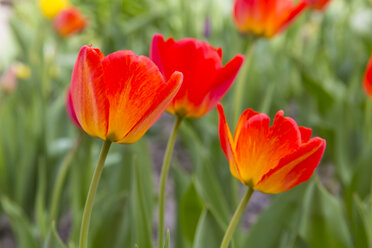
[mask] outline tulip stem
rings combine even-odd
[[[103,144],[98,162],[97,163],[89,189],[84,209],[81,226],[80,235],[79,248],[87,248],[88,240],[88,234],[91,214],[92,212],[95,195],[97,190],[99,181],[103,170],[104,165],[109,149],[111,145],[111,141],[107,140],[106,139]]]
[[[171,158],[172,156],[173,150],[175,143],[177,134],[180,124],[182,120],[182,117],[177,117],[177,119],[175,120],[173,128],[169,138],[163,160],[161,175],[160,181],[159,200],[159,211],[158,215],[159,219],[158,228],[158,248],[163,248],[164,234],[164,219],[165,197],[165,189],[169,170]]]
[[[244,210],[248,203],[254,191],[251,187],[248,187],[248,188],[244,196],[240,202],[232,218],[226,231],[220,247],[221,248],[228,248],[228,246],[230,242],[235,229],[239,221],[242,214],[243,214]]]
[[[246,51],[245,56],[245,60],[241,69],[241,73],[238,78],[237,81],[235,88],[234,99],[234,125],[236,125],[238,121],[240,114],[241,110],[242,100],[248,72],[249,66],[251,62],[255,40],[253,39],[249,45]]]
[[[61,197],[62,190],[65,179],[71,164],[73,158],[81,143],[83,136],[83,132],[80,132],[73,145],[63,160],[58,172],[55,185],[54,186],[50,210],[50,221],[55,221],[58,217],[58,213],[59,201]]]

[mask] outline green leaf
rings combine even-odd
[[[297,229],[300,216],[300,212],[304,192],[307,185],[301,185],[289,191],[283,193],[275,197],[268,208],[260,214],[257,221],[251,228],[245,239],[243,239],[242,243],[239,247],[254,247],[277,248],[278,244],[285,243],[282,247],[290,247],[290,243],[295,242],[289,237],[296,238]],[[268,231],[268,224],[270,227],[270,231]],[[286,240],[283,238],[289,238]]]
[[[194,183],[192,182],[189,186],[186,192],[182,198],[180,204],[179,216],[181,228],[184,235],[191,243],[193,242],[196,229],[200,216],[204,207],[202,202],[196,190]]]
[[[164,248],[169,248],[170,246],[170,234],[169,229],[167,229],[166,240],[165,238]]]
[[[219,247],[222,240],[223,235],[223,231],[222,231],[213,215],[208,210],[204,210],[199,220],[199,222],[197,227],[194,241],[193,248]]]
[[[131,203],[131,208],[133,219],[135,241],[140,247],[144,247],[149,248],[153,247],[152,241],[151,230],[151,219],[148,218],[148,212],[146,209],[146,202],[144,198],[145,196],[143,189],[142,175],[139,172],[139,166],[135,158],[133,164],[134,168],[132,176],[132,180]]]
[[[337,199],[327,192],[325,188],[321,185],[319,181],[315,179],[315,182],[310,185],[305,195],[304,205],[303,220],[301,224],[300,231],[301,236],[314,248],[324,248],[322,247],[333,248],[352,247],[352,244],[350,235],[341,204]]]
[[[56,222],[53,222],[47,235],[46,239],[44,243],[43,248],[67,248],[67,247],[63,242],[58,234],[56,230],[55,223]]]
[[[40,247],[36,240],[37,240],[36,236],[31,224],[22,209],[17,205],[9,199],[5,197],[1,197],[1,204],[5,214],[8,216],[12,229],[15,235],[16,241],[18,247],[36,248]]]

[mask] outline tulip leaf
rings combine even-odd
[[[196,231],[193,247],[194,248],[219,247],[222,240],[223,234],[223,232],[216,220],[214,216],[211,212],[205,209],[202,213],[200,218],[198,224]]]
[[[204,207],[202,202],[196,190],[194,183],[192,182],[189,186],[182,198],[180,202],[179,218],[182,231],[184,235],[188,241],[193,242],[196,228],[201,214]]]
[[[307,185],[301,185],[294,188],[275,197],[268,208],[261,213],[256,221],[248,232],[245,239],[243,239],[242,243],[239,247],[254,247],[277,248],[279,244],[284,242],[284,247],[289,247],[290,238],[288,238],[286,243],[283,237],[291,237],[295,238],[296,236],[298,222],[301,214],[299,209],[301,209],[303,196],[305,189]],[[270,226],[270,231],[268,231],[268,222]]]
[[[53,222],[46,237],[46,239],[44,243],[43,248],[67,248],[67,247],[63,242],[58,234],[56,230],[55,223],[56,222]]]
[[[304,240],[306,240],[313,248],[322,247],[333,248],[352,247],[352,244],[350,235],[341,204],[337,199],[327,192],[327,190],[322,186],[318,180],[314,180],[315,183],[310,184],[305,195],[303,217],[300,229],[300,233]]]
[[[9,219],[10,223],[16,239],[17,246],[19,247],[36,248],[40,247],[36,240],[37,239],[32,226],[24,212],[17,204],[13,202],[9,199],[3,196],[0,201],[5,214],[6,214]]]
[[[165,240],[163,248],[164,247],[165,248],[169,248],[170,246],[170,233],[168,228],[167,230],[166,239]]]
[[[149,248],[153,247],[152,241],[151,230],[151,222],[148,217],[148,213],[146,209],[146,202],[144,198],[145,196],[143,189],[142,175],[139,172],[139,166],[135,158],[133,164],[134,168],[132,176],[131,204],[131,209],[133,218],[133,222],[135,234],[135,241],[140,247],[144,247]]]

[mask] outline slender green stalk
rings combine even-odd
[[[103,170],[104,165],[109,149],[111,145],[111,141],[107,140],[103,143],[103,144],[98,162],[94,172],[92,180],[89,189],[84,209],[81,226],[80,235],[79,248],[87,248],[88,240],[88,235],[90,220],[91,215],[93,207],[94,199],[98,186],[99,181]]]
[[[50,209],[50,221],[57,221],[58,216],[58,212],[59,202],[61,197],[62,191],[63,186],[69,169],[74,156],[80,145],[83,137],[83,132],[80,132],[75,141],[73,145],[65,157],[59,169],[53,191],[51,204]]]
[[[226,231],[220,247],[221,248],[227,248],[229,244],[235,229],[239,221],[241,216],[243,213],[245,208],[248,203],[250,198],[254,191],[251,187],[248,187],[248,188],[244,196],[238,206],[234,214]]]
[[[235,88],[234,99],[234,125],[236,125],[239,119],[240,114],[242,105],[242,100],[245,86],[248,72],[249,66],[251,62],[255,40],[253,39],[249,45],[246,51],[245,56],[245,60],[242,67],[240,71],[241,71],[240,75],[238,77]]]
[[[158,248],[163,248],[164,230],[164,218],[165,196],[165,189],[169,170],[170,164],[171,159],[176,138],[179,127],[182,120],[182,117],[177,117],[174,124],[173,129],[169,138],[166,150],[164,156],[163,161],[160,181],[159,200],[159,210],[158,217],[159,215],[158,232]]]

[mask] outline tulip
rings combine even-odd
[[[157,120],[179,90],[182,80],[182,73],[174,72],[166,83],[157,66],[148,58],[144,56],[138,56],[131,51],[126,50],[115,52],[107,56],[103,55],[99,49],[83,46],[80,51],[72,73],[71,83],[67,97],[67,105],[76,116],[76,120],[84,131],[91,135],[105,140],[93,175],[83,213],[79,242],[79,248],[88,248],[88,233],[93,204],[99,181],[102,173],[105,160],[112,142],[121,143],[132,143],[140,139],[152,124]]]
[[[52,19],[57,16],[60,11],[66,8],[70,5],[69,1],[65,0],[39,0],[39,5],[41,10],[43,14],[46,18]]]
[[[150,57],[159,68],[166,79],[169,79],[174,71],[179,71],[183,73],[184,79],[181,88],[176,96],[168,107],[167,111],[180,117],[195,118],[201,117],[213,109],[226,93],[232,84],[245,58],[241,55],[237,55],[223,67],[222,62],[222,49],[213,47],[207,43],[190,38],[186,38],[176,41],[172,37],[165,41],[162,35],[156,34],[153,38],[150,53]]]
[[[114,142],[121,143],[131,143],[135,142],[142,137],[149,127],[157,120],[176,94],[181,85],[182,77],[182,73],[178,72],[173,73],[166,84],[163,77],[154,63],[148,58],[144,56],[137,56],[131,51],[118,51],[107,56],[102,55],[101,50],[86,46],[82,46],[73,70],[69,92],[71,95],[71,103],[72,109],[76,116],[77,121],[84,131],[90,135]]]
[[[321,10],[325,10],[324,9],[330,1],[331,0],[307,0],[308,4],[309,7],[313,9],[321,11]]]
[[[74,7],[69,7],[59,12],[57,16],[54,18],[53,23],[54,30],[61,36],[63,37],[67,37],[71,35],[79,32],[83,30],[87,25],[87,21],[80,11],[80,10]]]
[[[296,4],[291,0],[235,0],[233,14],[234,21],[237,28],[243,34],[251,33],[255,35],[270,38],[274,36],[284,29],[304,10],[307,5],[306,0],[299,0]]]
[[[367,68],[364,75],[363,84],[364,89],[367,95],[371,98],[372,98],[372,55],[368,63]]]
[[[308,180],[319,163],[325,149],[326,143],[324,139],[317,137],[311,138],[312,129],[302,127],[298,127],[295,121],[288,117],[283,117],[283,111],[279,111],[276,115],[272,126],[269,128],[270,120],[266,114],[254,112],[252,109],[247,109],[240,118],[233,138],[226,122],[222,105],[218,105],[218,110],[220,118],[219,130],[221,146],[229,161],[231,174],[248,187],[266,193],[278,193],[286,191],[303,182]]]

